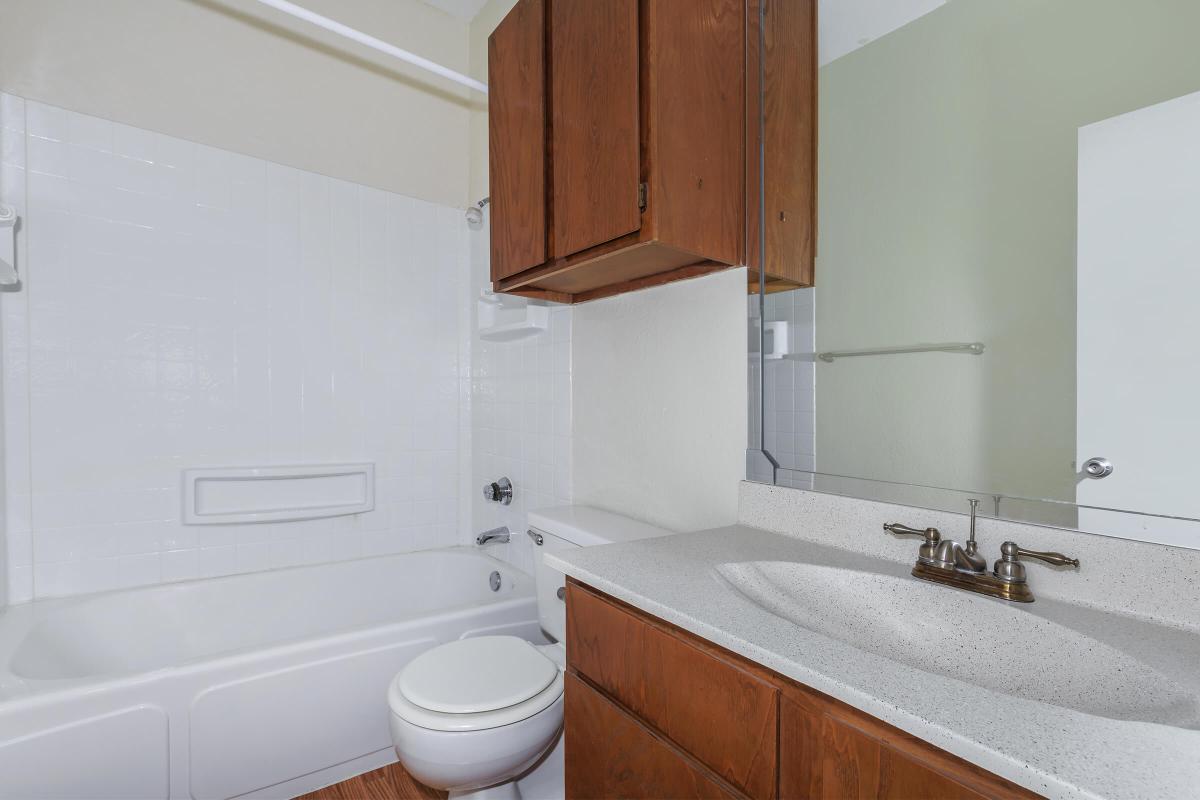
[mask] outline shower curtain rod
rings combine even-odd
[[[256,0],[260,3],[381,52],[480,92],[487,94],[488,89],[487,85],[468,76],[443,66],[411,52],[395,46],[331,19],[310,11],[286,0]]]

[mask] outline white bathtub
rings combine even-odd
[[[0,617],[0,797],[93,799],[291,797],[395,760],[390,742],[386,688],[394,674],[417,654],[441,642],[487,633],[507,633],[539,639],[532,578],[475,550],[455,548],[31,603],[7,609]],[[498,571],[501,588],[493,592],[488,577]]]

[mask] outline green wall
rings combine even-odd
[[[985,341],[984,356],[933,354],[851,359],[817,366],[817,465],[819,472],[1065,500],[1074,500],[1076,134],[1084,125],[1200,89],[1200,1],[1189,0],[952,0],[946,6],[822,68],[820,75],[820,218],[816,305],[818,350],[943,341]]]

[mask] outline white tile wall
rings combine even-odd
[[[453,544],[459,540],[461,377],[467,373],[460,345],[468,264],[468,232],[460,210],[430,204],[34,103],[3,98],[4,188],[18,195],[27,170],[22,293],[3,295],[6,510],[13,601]],[[377,511],[357,516],[301,523],[194,527],[180,525],[180,469],[197,466],[335,462],[369,460],[377,464]],[[516,424],[513,388],[506,383],[502,394],[479,405],[497,458],[512,444],[489,434]]]
[[[765,365],[765,379],[762,384],[762,406],[760,411],[757,359],[752,359],[749,370],[751,409],[749,434],[752,442],[757,441],[760,417],[765,418],[765,445],[784,470],[811,471],[816,470],[815,431],[815,383],[816,377],[815,346],[814,291],[810,288],[770,294],[765,297],[763,312],[765,322],[788,321],[788,353],[806,356],[808,360],[768,360]],[[782,472],[777,478],[784,486],[799,481],[795,488],[807,488],[808,476],[790,476]],[[749,298],[751,317],[757,318],[757,296]],[[753,480],[771,480],[770,474],[750,475]]]
[[[7,596],[20,603],[31,598],[33,582],[32,535],[30,525],[30,490],[28,480],[29,449],[28,432],[28,404],[20,400],[28,395],[27,357],[18,356],[14,358],[3,357],[4,416],[3,433],[0,443],[4,449],[3,470],[6,477],[5,486],[3,530],[0,536],[0,600]],[[26,172],[25,104],[22,99],[0,93],[0,203],[12,206],[23,219],[26,214]],[[0,292],[0,349],[13,348],[18,355],[27,339],[27,298],[24,292]],[[27,253],[24,236],[17,235],[17,270],[25,272]],[[12,402],[6,400],[10,388],[18,400]]]
[[[765,434],[769,449],[784,468],[807,471],[815,470],[815,361],[782,359],[769,361],[765,368],[764,394],[765,404]],[[765,322],[788,321],[789,353],[811,355],[815,350],[814,290],[810,288],[770,294],[765,298]]]
[[[572,308],[557,305],[550,310],[550,330],[531,338],[503,343],[481,341],[476,318],[472,313],[472,484],[464,489],[472,499],[474,533],[506,524],[514,536],[509,546],[489,546],[491,553],[530,573],[533,568],[533,551],[526,532],[528,510],[571,503],[571,338]],[[487,220],[481,228],[471,234],[473,298],[489,286]],[[514,485],[514,498],[510,507],[482,500],[481,486],[502,476],[509,477]]]

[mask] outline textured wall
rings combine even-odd
[[[574,501],[620,512],[677,530],[691,530],[729,524],[737,518],[737,486],[745,471],[747,403],[746,273],[741,269],[576,306],[572,336]]]

